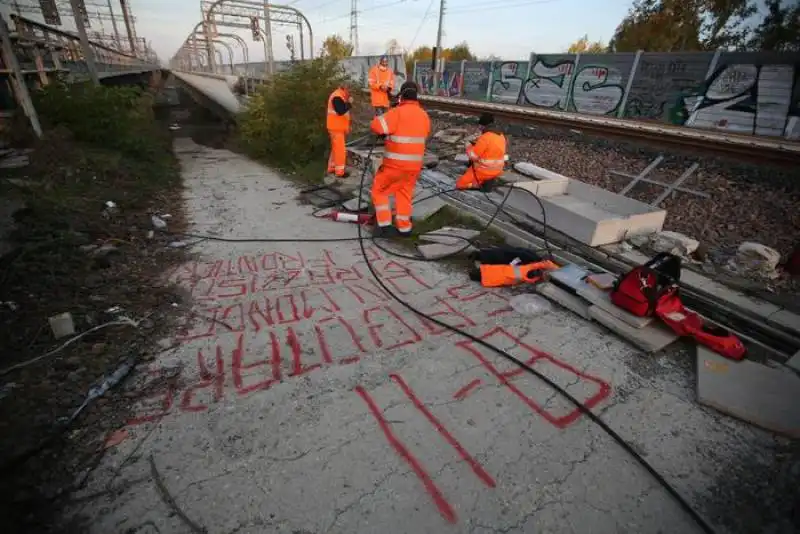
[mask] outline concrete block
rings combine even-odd
[[[568,187],[568,181],[566,180],[525,180],[514,183],[514,187],[526,190],[540,197],[547,197],[565,194]]]
[[[589,312],[589,304],[583,299],[551,283],[546,282],[537,285],[536,290],[539,294],[586,319],[591,319]]]
[[[454,245],[448,244],[442,244],[438,243],[419,245],[417,247],[419,251],[425,259],[440,259],[444,257],[452,257],[466,255],[476,250],[475,248],[466,242],[462,242]]]
[[[787,310],[783,309],[769,316],[768,319],[773,322],[795,333],[800,333],[800,316]]]
[[[471,240],[478,236],[480,232],[476,230],[450,227],[443,227],[434,231],[423,234],[420,237],[421,240],[429,242],[450,245],[464,244],[467,240]]]
[[[610,295],[608,291],[604,291],[589,284],[584,283],[576,289],[578,296],[599,307],[608,313],[621,320],[633,327],[639,329],[646,327],[654,321],[654,317],[638,317],[616,306],[610,299]]]
[[[800,372],[800,351],[798,351],[794,356],[787,361],[787,366],[788,366],[798,372]]]
[[[446,203],[438,197],[432,197],[413,204],[413,219],[417,221],[425,220],[439,211],[446,206]]]
[[[785,369],[772,368],[750,360],[735,361],[729,360],[701,346],[697,346],[697,395],[700,403],[765,429],[783,434],[795,438],[800,438],[800,377]]]
[[[642,328],[636,328],[611,314],[599,306],[593,305],[588,308],[591,318],[609,329],[647,353],[656,352],[663,349],[678,339],[678,336],[664,325],[658,322],[654,322]]]
[[[308,193],[302,195],[303,200],[308,202],[315,207],[330,206],[340,201],[341,197],[337,192],[329,189],[321,189]]]
[[[366,211],[369,208],[370,204],[369,202],[362,198],[360,205],[358,198],[353,198],[341,204],[346,210],[354,212]]]

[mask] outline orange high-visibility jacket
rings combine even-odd
[[[412,172],[418,172],[422,169],[426,140],[430,133],[430,120],[427,114],[417,101],[408,100],[400,103],[397,107],[393,108],[386,113],[375,117],[370,124],[371,131],[379,135],[385,135],[385,151],[383,161],[383,165],[387,167]]]
[[[341,98],[346,104],[348,101],[350,96],[348,92],[340,88],[338,88],[332,92],[328,99],[327,106],[327,121],[326,119],[327,130],[333,132],[350,132],[350,113],[349,111],[343,115],[338,115],[333,106],[333,99],[337,97]]]
[[[467,148],[467,155],[473,163],[473,168],[482,174],[487,177],[499,176],[503,172],[504,164],[507,159],[506,150],[506,139],[502,134],[489,131],[483,133],[474,144]]]
[[[549,260],[517,265],[500,265],[480,264],[481,284],[485,287],[493,287],[510,286],[522,283],[536,283],[541,281],[543,271],[557,269],[561,267]]]
[[[369,72],[369,85],[372,107],[384,107],[388,108],[390,104],[389,96],[386,90],[381,89],[381,85],[387,86],[390,91],[394,89],[394,74],[391,68],[381,69],[379,65],[374,65]]]

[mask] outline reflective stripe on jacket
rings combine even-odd
[[[506,139],[502,134],[494,132],[488,131],[482,134],[473,145],[467,149],[467,155],[470,160],[474,162],[473,166],[477,170],[487,174],[494,174],[498,175],[502,173],[506,162],[508,158],[506,152]]]
[[[542,280],[544,271],[561,268],[550,260],[545,260],[539,262],[515,265],[496,265],[480,264],[481,284],[485,287],[493,287],[512,286],[521,283],[536,283]]]
[[[370,69],[368,83],[370,91],[371,103],[372,107],[390,107],[389,97],[386,91],[380,88],[381,84],[387,86],[390,91],[394,89],[394,72],[389,68],[381,69],[378,64]]]
[[[350,130],[350,113],[349,111],[343,115],[337,114],[334,108],[333,103],[334,98],[338,97],[342,99],[346,104],[349,99],[349,94],[340,88],[338,88],[332,92],[328,99],[327,106],[327,118],[326,123],[328,131],[341,132],[346,132]]]
[[[372,132],[386,136],[383,164],[388,167],[414,172],[422,169],[425,150],[425,144],[430,131],[430,120],[427,114],[417,101],[405,101],[385,114],[374,117],[370,125]]]

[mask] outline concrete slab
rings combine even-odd
[[[794,356],[787,361],[787,366],[788,366],[796,371],[800,372],[800,351],[798,351]]]
[[[638,317],[618,307],[611,301],[609,291],[604,291],[589,284],[584,283],[583,285],[577,288],[577,295],[600,308],[634,328],[640,329],[650,325],[655,319],[652,317]]]
[[[370,203],[366,199],[362,198],[360,202],[358,198],[353,198],[341,204],[346,210],[354,212],[365,211],[369,209]]]
[[[584,319],[591,320],[589,312],[590,306],[585,299],[579,297],[551,283],[546,282],[536,285],[536,291],[543,296],[565,308],[577,314]]]
[[[461,244],[450,245],[435,243],[432,244],[418,245],[417,248],[424,258],[431,260],[432,259],[446,258],[460,256],[464,256],[476,250],[474,247],[465,242],[459,243]]]
[[[786,309],[782,309],[768,316],[768,320],[773,322],[795,333],[800,334],[800,316]]]
[[[697,351],[698,401],[719,411],[749,422],[757,426],[795,438],[800,438],[800,377],[793,373],[782,369],[768,367],[750,360],[735,361],[729,360],[699,345]]]
[[[659,351],[664,349],[677,340],[678,336],[661,323],[654,322],[647,326],[640,328],[634,327],[597,305],[593,305],[589,309],[590,317],[644,351],[650,353]]]
[[[437,230],[420,235],[420,240],[436,243],[451,245],[463,244],[467,240],[471,240],[481,234],[478,230],[450,227],[442,227]]]

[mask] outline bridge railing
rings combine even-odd
[[[12,14],[11,19],[14,25],[14,30],[11,36],[14,43],[15,54],[24,74],[37,73],[43,83],[47,83],[47,74],[62,72],[79,76],[88,75],[88,68],[86,64],[79,37],[73,34],[51,27],[39,22]],[[141,70],[155,66],[153,62],[109,47],[90,40],[89,44],[99,71],[103,74]]]

